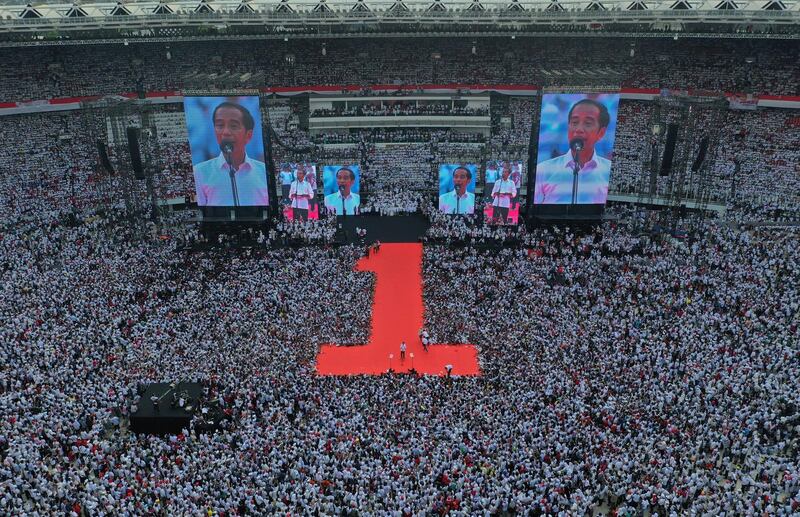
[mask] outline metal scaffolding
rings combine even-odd
[[[134,235],[144,235],[147,219],[156,224],[165,222],[164,213],[169,207],[159,202],[155,183],[164,167],[158,140],[158,133],[151,120],[151,115],[157,106],[139,100],[116,96],[110,96],[82,103],[86,134],[91,136],[91,141],[107,143],[109,159],[115,171],[114,175],[104,174],[100,183],[107,191],[102,197],[105,201],[104,206],[106,210],[124,210],[124,217]],[[136,179],[131,160],[127,134],[128,128],[136,128],[137,132],[144,176],[144,189],[141,180]]]
[[[712,170],[717,154],[728,103],[724,97],[690,97],[686,95],[669,95],[657,99],[650,121],[650,134],[646,136],[644,158],[637,187],[637,203],[641,205],[658,204],[663,207],[658,224],[675,231],[680,220],[686,216],[685,206],[690,205],[693,209],[692,226],[704,218],[713,190]],[[662,163],[670,125],[676,128],[672,166],[666,171],[662,170]],[[702,147],[705,147],[703,160],[697,159]]]

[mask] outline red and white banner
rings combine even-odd
[[[541,88],[534,85],[445,84],[394,85],[390,84],[379,84],[368,87],[371,92],[396,92],[458,95],[463,94],[476,94],[492,92],[514,96],[535,96],[541,92]],[[101,96],[91,96],[9,102],[0,102],[0,116],[30,113],[39,113],[80,109],[82,102],[97,100]],[[731,103],[732,109],[753,109],[757,107],[764,107],[788,109],[800,109],[800,96],[773,96],[769,95],[753,96],[725,92]],[[317,86],[276,87],[262,88],[261,91],[287,97],[306,93],[330,96],[341,95],[350,96],[368,88],[354,85],[319,85]],[[620,99],[651,101],[663,94],[661,89],[629,88],[621,88]],[[146,100],[151,103],[161,104],[182,102],[183,98],[181,91],[157,91],[146,93]],[[691,96],[708,96],[712,92],[688,90],[684,92]],[[122,97],[135,98],[136,93],[122,93]]]

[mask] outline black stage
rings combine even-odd
[[[383,243],[398,242],[419,242],[429,227],[429,223],[426,217],[421,214],[416,214],[396,216],[383,216],[369,214],[353,216],[337,216],[337,222],[346,230],[348,243],[360,243],[371,244],[377,240]],[[366,237],[362,240],[356,236],[356,227],[367,230]]]
[[[600,225],[604,222],[618,222],[620,217],[604,214],[536,214],[531,216],[528,220],[528,229],[537,228],[558,226],[581,227],[587,227]]]
[[[205,418],[195,426],[198,431],[215,430],[226,420],[226,415],[215,401],[208,402],[204,401],[203,389],[200,383],[182,382],[177,384],[159,383],[150,384],[145,390],[138,404],[138,410],[130,416],[131,430],[136,433],[157,434],[180,434],[184,429],[189,430],[191,420],[195,413],[202,414],[202,408],[206,409]],[[157,399],[157,409],[153,404],[152,399],[154,395]],[[177,401],[184,398],[184,404],[181,408]]]

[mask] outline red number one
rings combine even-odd
[[[452,365],[452,375],[480,375],[476,348],[472,345],[434,344],[425,352],[418,336],[423,324],[423,308],[421,267],[422,263],[422,244],[382,244],[378,253],[359,260],[356,269],[360,271],[372,271],[377,275],[372,313],[371,336],[368,344],[351,346],[322,345],[317,360],[317,374],[324,375],[382,374],[390,368],[397,372],[406,372],[413,369],[422,374],[446,375],[445,365]],[[401,359],[400,342],[405,341],[407,348],[405,357]]]

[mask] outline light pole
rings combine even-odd
[[[389,354],[389,368],[390,372],[392,368],[392,364],[393,354]]]
[[[414,352],[410,353],[411,364],[411,368],[413,371],[414,367]]]

